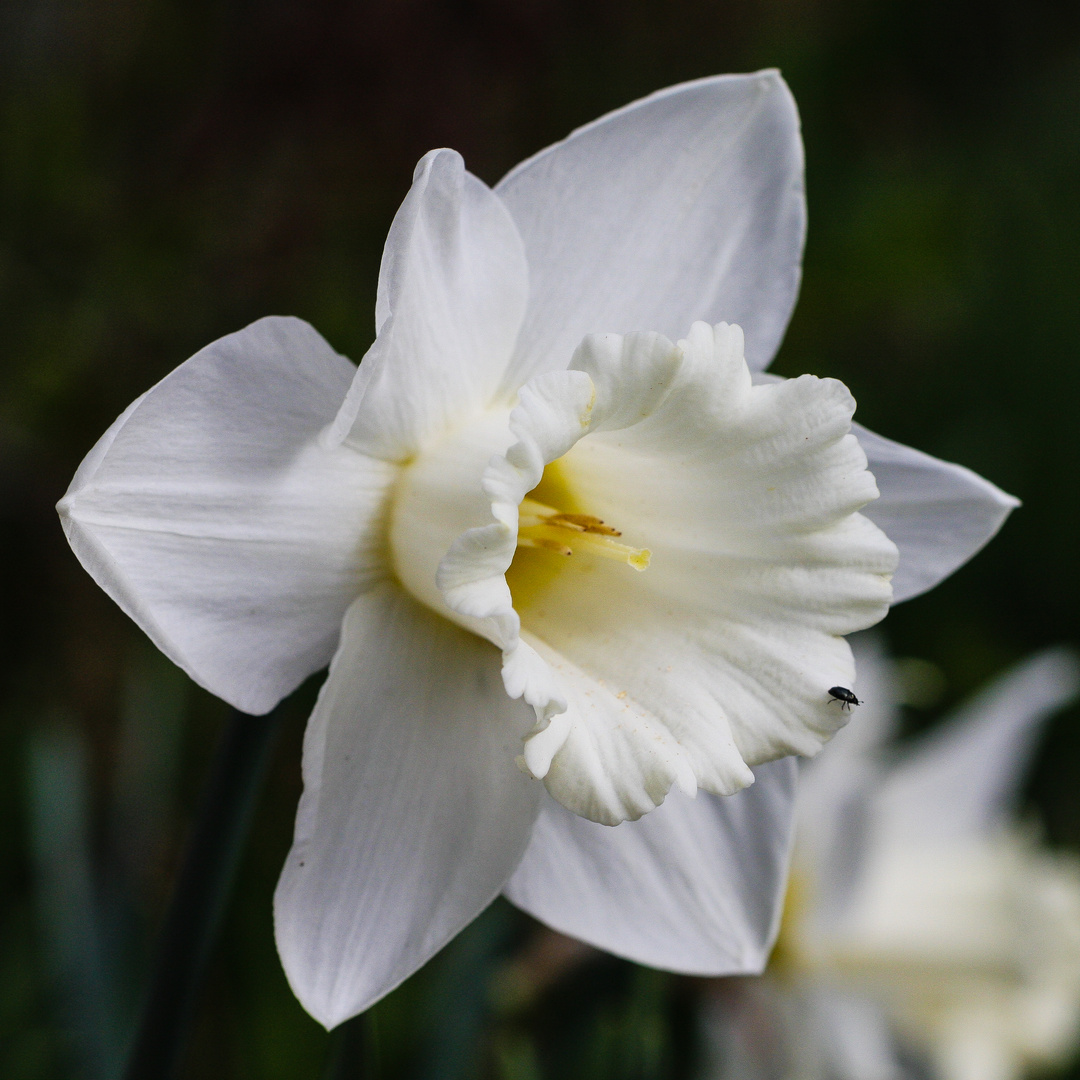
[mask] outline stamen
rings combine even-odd
[[[646,569],[651,559],[651,553],[648,549],[636,548],[614,541],[622,533],[594,516],[582,514],[566,514],[526,497],[519,506],[519,525],[517,546],[540,548],[568,556],[575,552],[584,552],[624,562],[640,572]]]

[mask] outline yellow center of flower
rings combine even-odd
[[[579,497],[580,488],[567,461],[564,457],[547,465],[539,485],[528,494],[519,506],[519,527],[516,553],[506,575],[515,607],[527,624],[535,609],[548,601],[550,588],[559,580],[565,581],[567,576],[591,578],[599,568],[592,556],[624,563],[636,570],[643,570],[650,564],[650,550],[630,546],[620,541],[620,530],[610,522],[590,513],[587,501]],[[577,558],[566,557],[579,553]]]
[[[538,548],[569,556],[576,552],[586,552],[626,563],[638,571],[646,570],[652,554],[648,549],[636,548],[617,542],[621,532],[594,516],[586,514],[564,513],[526,497],[519,506],[519,525],[517,543],[518,548]]]
[[[490,410],[433,444],[402,469],[388,517],[388,552],[396,577],[409,593],[435,611],[477,633],[485,633],[486,625],[449,607],[437,583],[440,564],[456,541],[471,529],[493,524],[491,497],[483,491],[482,478],[493,455],[504,453],[511,436],[508,423],[509,410]],[[522,617],[550,599],[553,584],[583,575],[591,579],[611,559],[641,571],[649,565],[650,551],[620,542],[620,529],[589,512],[588,498],[580,499],[581,484],[564,458],[546,466],[540,482],[520,504],[514,556],[505,576],[515,608]]]

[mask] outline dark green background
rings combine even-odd
[[[487,182],[577,125],[666,84],[712,73],[780,66],[803,111],[810,225],[802,296],[775,371],[841,376],[857,395],[860,420],[884,434],[976,469],[1025,501],[989,549],[933,594],[897,608],[884,625],[895,652],[936,662],[948,680],[938,707],[908,715],[916,729],[1016,659],[1043,645],[1076,640],[1080,372],[1080,5],[1027,0],[739,0],[727,3],[543,0],[210,3],[205,0],[8,0],[0,8],[0,549],[4,614],[0,631],[0,1075],[13,1078],[108,1077],[122,1049],[179,848],[226,711],[159,659],[69,554],[52,508],[84,453],[130,400],[205,343],[270,312],[307,318],[341,351],[359,360],[373,334],[374,289],[382,241],[417,159],[432,146],[454,146]],[[501,903],[419,976],[376,1008],[366,1029],[368,1074],[383,1077],[652,1077],[689,1075],[696,984],[599,959],[531,1006],[499,1014],[489,987],[534,928]],[[288,843],[299,786],[299,747],[310,685],[292,703],[197,1023],[185,1077],[302,1078],[322,1076],[333,1043],[291,998],[273,951],[269,897]],[[1080,716],[1073,710],[1053,723],[1028,787],[1055,843],[1080,846]]]

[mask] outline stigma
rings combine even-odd
[[[644,571],[649,565],[652,553],[647,549],[634,547],[618,542],[621,532],[593,516],[585,514],[565,513],[526,497],[520,504],[517,543],[518,548],[537,548],[568,556],[578,552],[587,553],[622,562],[639,571]]]

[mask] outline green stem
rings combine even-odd
[[[280,708],[266,717],[251,717],[233,709],[223,735],[182,864],[161,935],[150,987],[132,1049],[124,1080],[167,1080],[174,1075],[235,875],[283,712]]]

